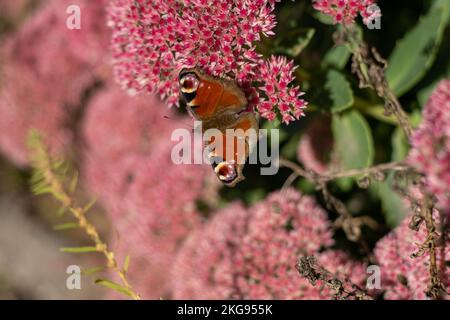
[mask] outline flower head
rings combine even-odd
[[[298,119],[304,115],[303,109],[306,108],[307,103],[298,97],[303,95],[299,87],[288,87],[294,81],[294,77],[293,73],[296,68],[291,60],[289,63],[285,57],[278,57],[272,56],[269,61],[264,62],[259,71],[261,79],[264,79],[263,85],[259,89],[266,97],[261,97],[257,108],[261,116],[270,120],[276,117],[276,112],[280,113],[282,121],[287,124],[293,120]]]
[[[421,125],[413,134],[411,141],[412,147],[407,161],[420,172],[424,174],[426,186],[430,194],[436,196],[438,200],[438,206],[441,211],[450,213],[450,110],[450,80],[443,80],[433,93],[423,112],[423,119]]]
[[[266,86],[260,87],[260,91],[267,94],[268,98],[274,98],[276,106],[270,107],[282,110],[283,121],[287,122],[302,115],[301,109],[306,104],[298,98],[301,94],[300,89],[287,87],[292,81],[293,64],[281,59],[273,59],[267,62],[255,51],[255,43],[260,40],[262,35],[271,36],[276,23],[273,11],[275,0],[217,0],[212,6],[210,1],[202,0],[189,1],[181,0],[114,0],[109,8],[109,23],[113,30],[112,44],[115,63],[115,73],[118,80],[126,89],[134,93],[144,91],[157,94],[169,104],[179,106],[178,72],[183,68],[196,66],[208,74],[237,81],[247,95],[251,108],[267,100],[260,99],[254,87],[256,82],[266,83],[266,79],[261,76],[261,71],[270,75]],[[274,82],[281,79],[284,83],[276,88],[275,96],[270,96],[271,90],[267,91]],[[275,117],[265,106],[263,116],[271,120]]]
[[[371,21],[380,16],[379,10],[373,10],[371,6],[375,4],[376,0],[313,0],[313,5],[316,10],[320,11],[325,14],[330,16],[334,18],[335,23],[345,24],[345,25],[354,23],[355,18],[360,14],[363,19],[364,23],[367,24]]]
[[[425,293],[427,289],[427,284],[430,283],[429,262],[430,257],[427,250],[424,255],[415,258],[411,257],[411,254],[418,252],[420,245],[424,243],[427,237],[427,233],[425,223],[422,223],[418,232],[410,229],[409,225],[411,218],[407,217],[400,225],[377,243],[374,253],[382,272],[382,288],[385,292],[385,299],[402,300],[416,299],[421,300],[428,298]],[[449,276],[450,268],[446,263],[450,258],[450,249],[447,236],[442,238],[447,240],[436,249],[438,267],[441,273],[440,275],[448,292],[450,288],[450,281]],[[439,214],[435,212],[436,218]]]
[[[175,299],[298,299],[331,298],[331,293],[326,289],[312,286],[299,276],[295,268],[296,259],[299,254],[318,254],[319,260],[333,272],[349,275],[350,271],[357,275],[360,269],[345,254],[327,251],[323,253],[318,253],[320,248],[329,246],[333,243],[330,225],[325,212],[310,197],[301,195],[293,189],[274,193],[265,200],[248,209],[236,202],[214,216],[204,227],[191,234],[180,251],[172,271],[172,289]]]

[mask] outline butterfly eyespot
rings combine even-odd
[[[233,164],[231,163],[223,162],[216,166],[215,171],[221,181],[225,183],[229,183],[235,180],[237,176],[237,173]]]
[[[191,73],[183,76],[180,80],[180,84],[181,88],[184,93],[191,93],[195,91],[196,91],[199,86],[199,81],[196,75]]]

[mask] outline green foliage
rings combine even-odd
[[[347,109],[353,105],[354,101],[353,92],[349,83],[344,75],[338,71],[334,70],[330,70],[327,74],[327,79],[325,87],[329,92],[332,103],[331,108],[331,113],[341,112]]]
[[[133,293],[128,289],[110,280],[104,279],[98,279],[94,281],[96,282],[94,283],[101,285],[105,287],[113,290],[121,294],[131,297],[133,297]]]
[[[421,80],[433,63],[442,40],[445,26],[446,26],[450,7],[450,1],[437,1],[427,14],[419,22],[413,29],[409,31],[401,41],[399,41],[389,59],[389,67],[386,72],[386,76],[393,91],[399,96],[403,95]]]
[[[106,271],[108,269],[104,266],[100,266],[98,267],[94,267],[83,270],[82,270],[81,274],[85,276],[91,276],[98,273]]]
[[[56,225],[53,228],[53,230],[57,231],[61,231],[66,230],[78,228],[80,226],[76,223],[72,222],[71,223],[67,223]]]
[[[372,182],[371,191],[380,198],[382,206],[383,213],[386,219],[387,225],[392,228],[396,227],[402,220],[405,216],[407,211],[405,201],[393,188],[394,178],[394,174],[389,174],[386,180],[381,182]],[[401,161],[405,159],[409,150],[408,142],[403,132],[400,128],[397,128],[392,137],[392,154],[391,161]]]
[[[354,169],[358,169],[368,167],[373,164],[374,156],[374,143],[370,127],[364,117],[357,111],[353,110],[342,114],[337,114],[333,116],[332,123],[332,129],[335,141],[335,150],[339,157],[341,169],[345,170]]]
[[[132,289],[127,280],[125,274],[130,262],[129,255],[125,259],[123,269],[118,268],[114,253],[108,250],[107,244],[103,242],[94,226],[89,221],[85,216],[95,203],[95,200],[92,200],[82,207],[77,206],[74,194],[78,184],[78,172],[70,174],[70,166],[60,159],[56,159],[50,154],[42,136],[36,131],[32,130],[29,135],[27,142],[31,153],[31,161],[33,168],[33,174],[31,179],[32,185],[32,189],[35,195],[50,194],[62,205],[58,215],[62,215],[65,212],[70,212],[77,222],[72,222],[56,225],[53,230],[61,231],[76,228],[81,228],[94,244],[90,246],[60,248],[60,252],[71,253],[100,253],[104,255],[107,261],[107,266],[117,273],[123,283],[123,286],[106,279],[100,279],[95,282],[137,300],[141,298]],[[96,273],[100,271],[99,266],[85,271],[83,275]]]
[[[85,246],[83,247],[76,247],[64,248],[60,248],[61,253],[62,252],[71,253],[85,253],[98,252],[97,248],[92,246]]]
[[[322,67],[325,67],[324,68],[328,66],[334,67],[338,69],[343,69],[346,65],[351,57],[351,53],[347,46],[343,45],[337,45],[339,46],[335,46],[330,50],[326,53],[322,61]]]
[[[294,58],[300,55],[305,48],[309,45],[315,34],[315,29],[311,28],[298,28],[289,32],[282,37],[279,37],[279,41],[275,42],[275,49],[274,49],[277,54],[282,54]]]
[[[403,161],[409,151],[409,144],[395,116],[386,113],[384,99],[377,96],[376,90],[370,89],[357,89],[358,80],[353,72],[350,61],[362,40],[370,47],[375,46],[384,58],[388,58],[386,77],[393,92],[397,95],[413,126],[417,126],[421,119],[421,111],[418,107],[423,107],[437,84],[444,78],[450,78],[450,65],[448,61],[450,13],[450,0],[433,0],[423,3],[412,3],[403,9],[395,2],[380,0],[379,4],[383,12],[382,23],[382,30],[369,30],[365,26],[357,27],[354,39],[347,43],[342,35],[342,27],[333,23],[331,18],[313,10],[307,11],[312,19],[307,20],[306,26],[315,30],[315,36],[306,42],[303,51],[295,58],[301,69],[297,74],[300,83],[307,94],[306,99],[312,103],[307,110],[309,117],[317,113],[332,115],[332,130],[334,138],[334,148],[332,160],[337,162],[340,167],[333,166],[333,172],[365,168],[381,163]],[[372,200],[371,207],[381,207],[387,226],[395,227],[407,212],[403,198],[395,190],[396,182],[392,174],[387,173],[385,181],[372,181],[369,190]],[[302,122],[295,131],[284,137],[281,155],[293,161],[296,160],[296,143],[303,138],[302,128],[308,125]],[[353,184],[354,178],[336,179],[332,187],[348,201],[355,199]],[[314,185],[304,179],[299,179],[294,185],[304,192],[314,192]],[[299,10],[295,16],[305,18],[305,6],[298,4],[285,5],[290,11]],[[305,28],[304,24],[296,22],[296,26]],[[369,72],[368,66],[364,66],[363,71]],[[280,33],[284,35],[282,23]],[[395,11],[402,14],[391,14]]]

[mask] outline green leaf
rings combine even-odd
[[[426,104],[431,96],[432,93],[436,87],[439,81],[434,81],[433,83],[422,89],[417,93],[417,98],[421,107],[424,108]]]
[[[125,258],[123,267],[123,271],[126,272],[127,272],[129,267],[130,261],[130,257],[128,254]]]
[[[432,6],[428,14],[421,18],[418,24],[410,31],[406,35],[397,45],[389,59],[389,66],[386,72],[386,76],[391,87],[396,95],[400,96],[408,91],[421,80],[433,63],[435,59],[438,49],[442,41],[444,29],[447,22],[450,5],[450,1],[440,1],[436,5]]]
[[[98,266],[100,267],[95,267],[84,270],[80,273],[85,276],[90,276],[95,274],[106,270],[108,268],[104,266]]]
[[[336,180],[335,181],[336,185],[338,186],[341,191],[345,192],[349,192],[352,188],[354,183],[354,179],[352,178],[340,178]]]
[[[84,247],[74,247],[60,248],[61,253],[62,252],[73,253],[82,253],[97,252],[97,251],[96,247],[90,246],[86,246]]]
[[[393,125],[398,125],[398,121],[396,119],[393,115],[389,116],[386,116],[385,111],[385,107],[382,105],[372,105],[374,106],[364,107],[359,107],[358,109],[367,115],[382,122]]]
[[[291,31],[284,35],[281,39],[276,45],[276,52],[279,53],[290,56],[290,57],[294,58],[300,55],[303,50],[307,47],[313,38],[315,34],[315,29],[311,28],[298,28]]]
[[[56,225],[53,228],[53,230],[58,231],[66,230],[71,229],[78,228],[79,226],[78,224],[73,222],[74,223],[67,223]]]
[[[399,225],[402,220],[406,216],[407,210],[404,200],[392,187],[393,179],[393,175],[392,173],[388,175],[386,180],[382,182],[377,182],[373,181],[371,185],[370,190],[379,197],[381,201],[383,214],[389,227],[393,228]],[[408,142],[406,136],[401,128],[397,128],[392,137],[392,150],[391,161],[401,161],[405,159],[409,150]]]
[[[353,92],[349,83],[344,75],[339,72],[334,70],[330,70],[327,75],[327,80],[325,86],[329,93],[332,102],[331,111],[334,113],[343,111],[347,109],[353,105],[354,101]]]
[[[293,134],[292,134],[287,142],[282,148],[280,152],[281,155],[286,158],[289,159],[295,158],[297,155],[298,148],[298,144],[300,139],[300,135],[299,133],[295,133]]]
[[[432,92],[436,89],[437,85],[444,79],[450,79],[450,64],[449,64],[446,71],[445,71],[443,75],[439,77],[439,79],[433,82],[424,88],[419,91],[417,95],[417,98],[422,108],[424,108],[426,104],[431,96]]]
[[[115,291],[128,296],[131,297],[133,296],[130,290],[112,281],[105,279],[97,279],[95,282],[95,283],[106,287],[111,289],[115,290]]]
[[[392,149],[393,147],[392,156],[392,161],[401,161],[405,159],[409,150],[409,146],[408,141],[403,131],[399,126],[395,131],[392,137]]]
[[[448,5],[448,0],[433,0],[432,7],[433,8],[438,8],[438,9],[443,6]],[[447,10],[447,15],[446,20],[448,25],[450,22],[450,7],[449,5],[449,10]]]
[[[333,115],[332,124],[332,129],[335,141],[335,149],[339,157],[342,169],[345,170],[364,168],[373,165],[374,155],[374,143],[370,127],[364,117],[357,111],[352,110],[341,115],[337,114]]]
[[[69,187],[69,191],[70,193],[74,193],[78,183],[78,172],[75,172],[73,176]]]
[[[403,199],[402,199],[398,193],[393,190],[392,185],[392,181],[393,177],[391,173],[384,182],[379,182],[373,181],[370,188],[373,193],[374,193],[380,198],[382,207],[382,211],[385,217],[387,223],[390,228],[394,228],[400,224],[400,223],[406,215],[407,209]]]
[[[323,14],[323,13],[318,11],[314,11],[313,17],[317,19],[319,21],[324,24],[330,25],[334,25],[335,23],[333,19],[330,15]]]
[[[65,213],[67,210],[67,208],[65,207],[60,207],[57,212],[57,217],[62,217]]]
[[[303,194],[311,194],[315,192],[316,191],[316,187],[314,183],[306,179],[298,179],[296,185],[297,189],[301,190]]]
[[[351,53],[347,46],[343,45],[339,45],[334,47],[330,50],[327,52],[322,61],[322,67],[325,68],[329,66],[335,67],[335,68],[339,69],[343,69],[346,65],[350,59]]]
[[[278,118],[273,121],[267,121],[263,124],[262,128],[267,130],[267,135],[270,140],[271,137],[272,129],[278,130],[279,138],[279,142],[281,143],[283,142],[290,137],[289,135],[283,127],[281,127],[281,122]]]
[[[266,191],[262,188],[255,188],[250,191],[246,192],[245,197],[244,195],[246,203],[251,204],[257,203],[258,202],[265,198],[266,194],[267,195]]]
[[[86,212],[90,210],[96,202],[97,199],[95,198],[94,197],[91,201],[84,206],[83,211]]]

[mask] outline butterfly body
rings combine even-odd
[[[185,100],[189,113],[197,120],[202,121],[202,129],[204,133],[209,129],[218,129],[222,134],[223,143],[218,147],[211,147],[209,157],[213,160],[212,164],[215,172],[220,180],[226,185],[233,188],[240,181],[244,180],[242,170],[250,151],[250,146],[248,137],[232,133],[238,131],[246,133],[253,129],[257,134],[258,128],[258,122],[253,112],[247,111],[248,102],[242,90],[233,82],[212,77],[204,74],[197,69],[183,69],[179,75],[180,90]],[[238,148],[237,145],[244,139],[244,148]],[[209,140],[206,147],[213,146],[215,141]]]

